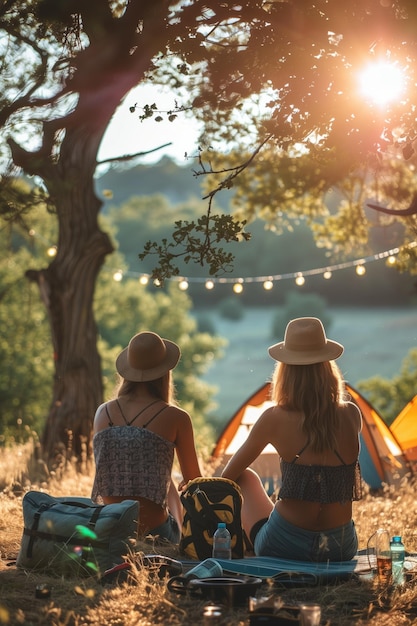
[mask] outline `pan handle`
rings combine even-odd
[[[171,578],[167,581],[167,587],[169,591],[183,595],[186,593],[189,580],[186,576],[175,576]]]

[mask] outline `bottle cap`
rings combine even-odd
[[[218,523],[218,528],[226,528],[226,523],[222,522]]]
[[[401,536],[393,536],[392,539],[393,542],[397,542],[400,543],[401,541]]]

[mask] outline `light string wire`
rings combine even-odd
[[[274,282],[291,279],[295,279],[298,285],[302,285],[306,277],[317,275],[322,275],[326,278],[331,278],[333,272],[353,267],[357,268],[358,275],[363,275],[366,271],[364,266],[369,263],[389,258],[395,265],[395,256],[399,254],[400,248],[396,247],[391,249],[353,260],[310,269],[286,273],[244,277],[199,277],[173,276],[166,279],[167,281],[178,282],[183,289],[187,289],[188,284],[204,284],[213,288],[215,284],[232,284],[236,286],[252,283],[263,283],[265,288],[271,289]],[[120,282],[125,277],[138,278],[145,286],[152,278],[150,273],[103,267],[104,271],[111,272],[115,281]],[[46,245],[49,243],[38,233],[33,228],[27,233],[32,237],[36,237]],[[47,251],[48,256],[53,257],[57,254],[57,245],[49,245]],[[417,247],[417,242],[407,242],[407,247],[412,248]],[[157,286],[161,286],[160,282],[156,279],[152,282]]]
[[[369,263],[384,259],[394,259],[396,255],[400,252],[400,248],[396,247],[385,251],[353,260],[306,270],[279,274],[272,274],[259,276],[239,277],[194,277],[176,276],[165,279],[174,282],[199,283],[227,284],[246,283],[258,283],[273,282],[310,276],[330,274],[334,272],[353,267],[363,266]],[[124,277],[137,277],[150,280],[152,275],[142,272],[136,272],[129,270],[113,270],[114,274],[115,280],[120,280]],[[407,246],[412,248],[417,246],[417,242],[410,242]]]

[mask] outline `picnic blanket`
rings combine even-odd
[[[217,559],[225,572],[254,576],[264,579],[272,579],[277,582],[297,584],[315,585],[333,580],[348,579],[360,574],[370,573],[371,569],[367,555],[359,555],[351,561],[337,562],[313,562],[283,559],[271,557],[248,557],[243,559],[223,560]]]
[[[271,557],[259,557],[259,556],[228,560],[216,559],[222,567],[225,573],[253,576],[263,579],[272,579],[276,582],[288,585],[314,585],[370,576],[374,573],[365,550],[363,553],[358,553],[356,557],[350,561],[332,562],[313,562],[283,559]],[[407,571],[417,570],[417,555],[407,555],[405,563],[405,567]]]

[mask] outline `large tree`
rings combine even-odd
[[[173,120],[180,109],[191,107],[206,123],[207,134],[235,146],[241,142],[249,149],[245,162],[235,163],[220,182],[220,188],[230,187],[236,177],[267,145],[294,155],[299,146],[314,159],[313,188],[319,179],[332,184],[370,155],[383,154],[387,145],[401,144],[412,153],[414,134],[416,8],[413,0],[354,0],[343,6],[339,0],[258,0],[248,3],[194,0],[179,2],[163,0],[4,0],[0,6],[1,62],[0,127],[9,147],[1,153],[41,186],[58,223],[57,255],[47,268],[27,272],[28,277],[37,283],[51,323],[55,368],[53,396],[43,439],[44,451],[53,459],[56,444],[67,444],[72,436],[73,451],[78,455],[91,433],[91,417],[103,394],[92,304],[96,279],[105,257],[113,250],[109,239],[97,223],[101,202],[95,194],[94,181],[99,144],[115,110],[132,87],[149,78],[176,88],[186,83],[188,98],[167,115]],[[354,94],[354,69],[380,54],[408,67],[408,95],[382,114],[373,107],[363,107]],[[177,224],[176,242],[185,242],[188,256],[203,264],[206,260],[214,273],[231,259],[216,245],[224,239],[237,239],[242,225],[211,214],[211,204],[206,215],[196,224]],[[157,114],[152,102],[139,110],[141,120]],[[168,264],[176,256],[168,249]]]

